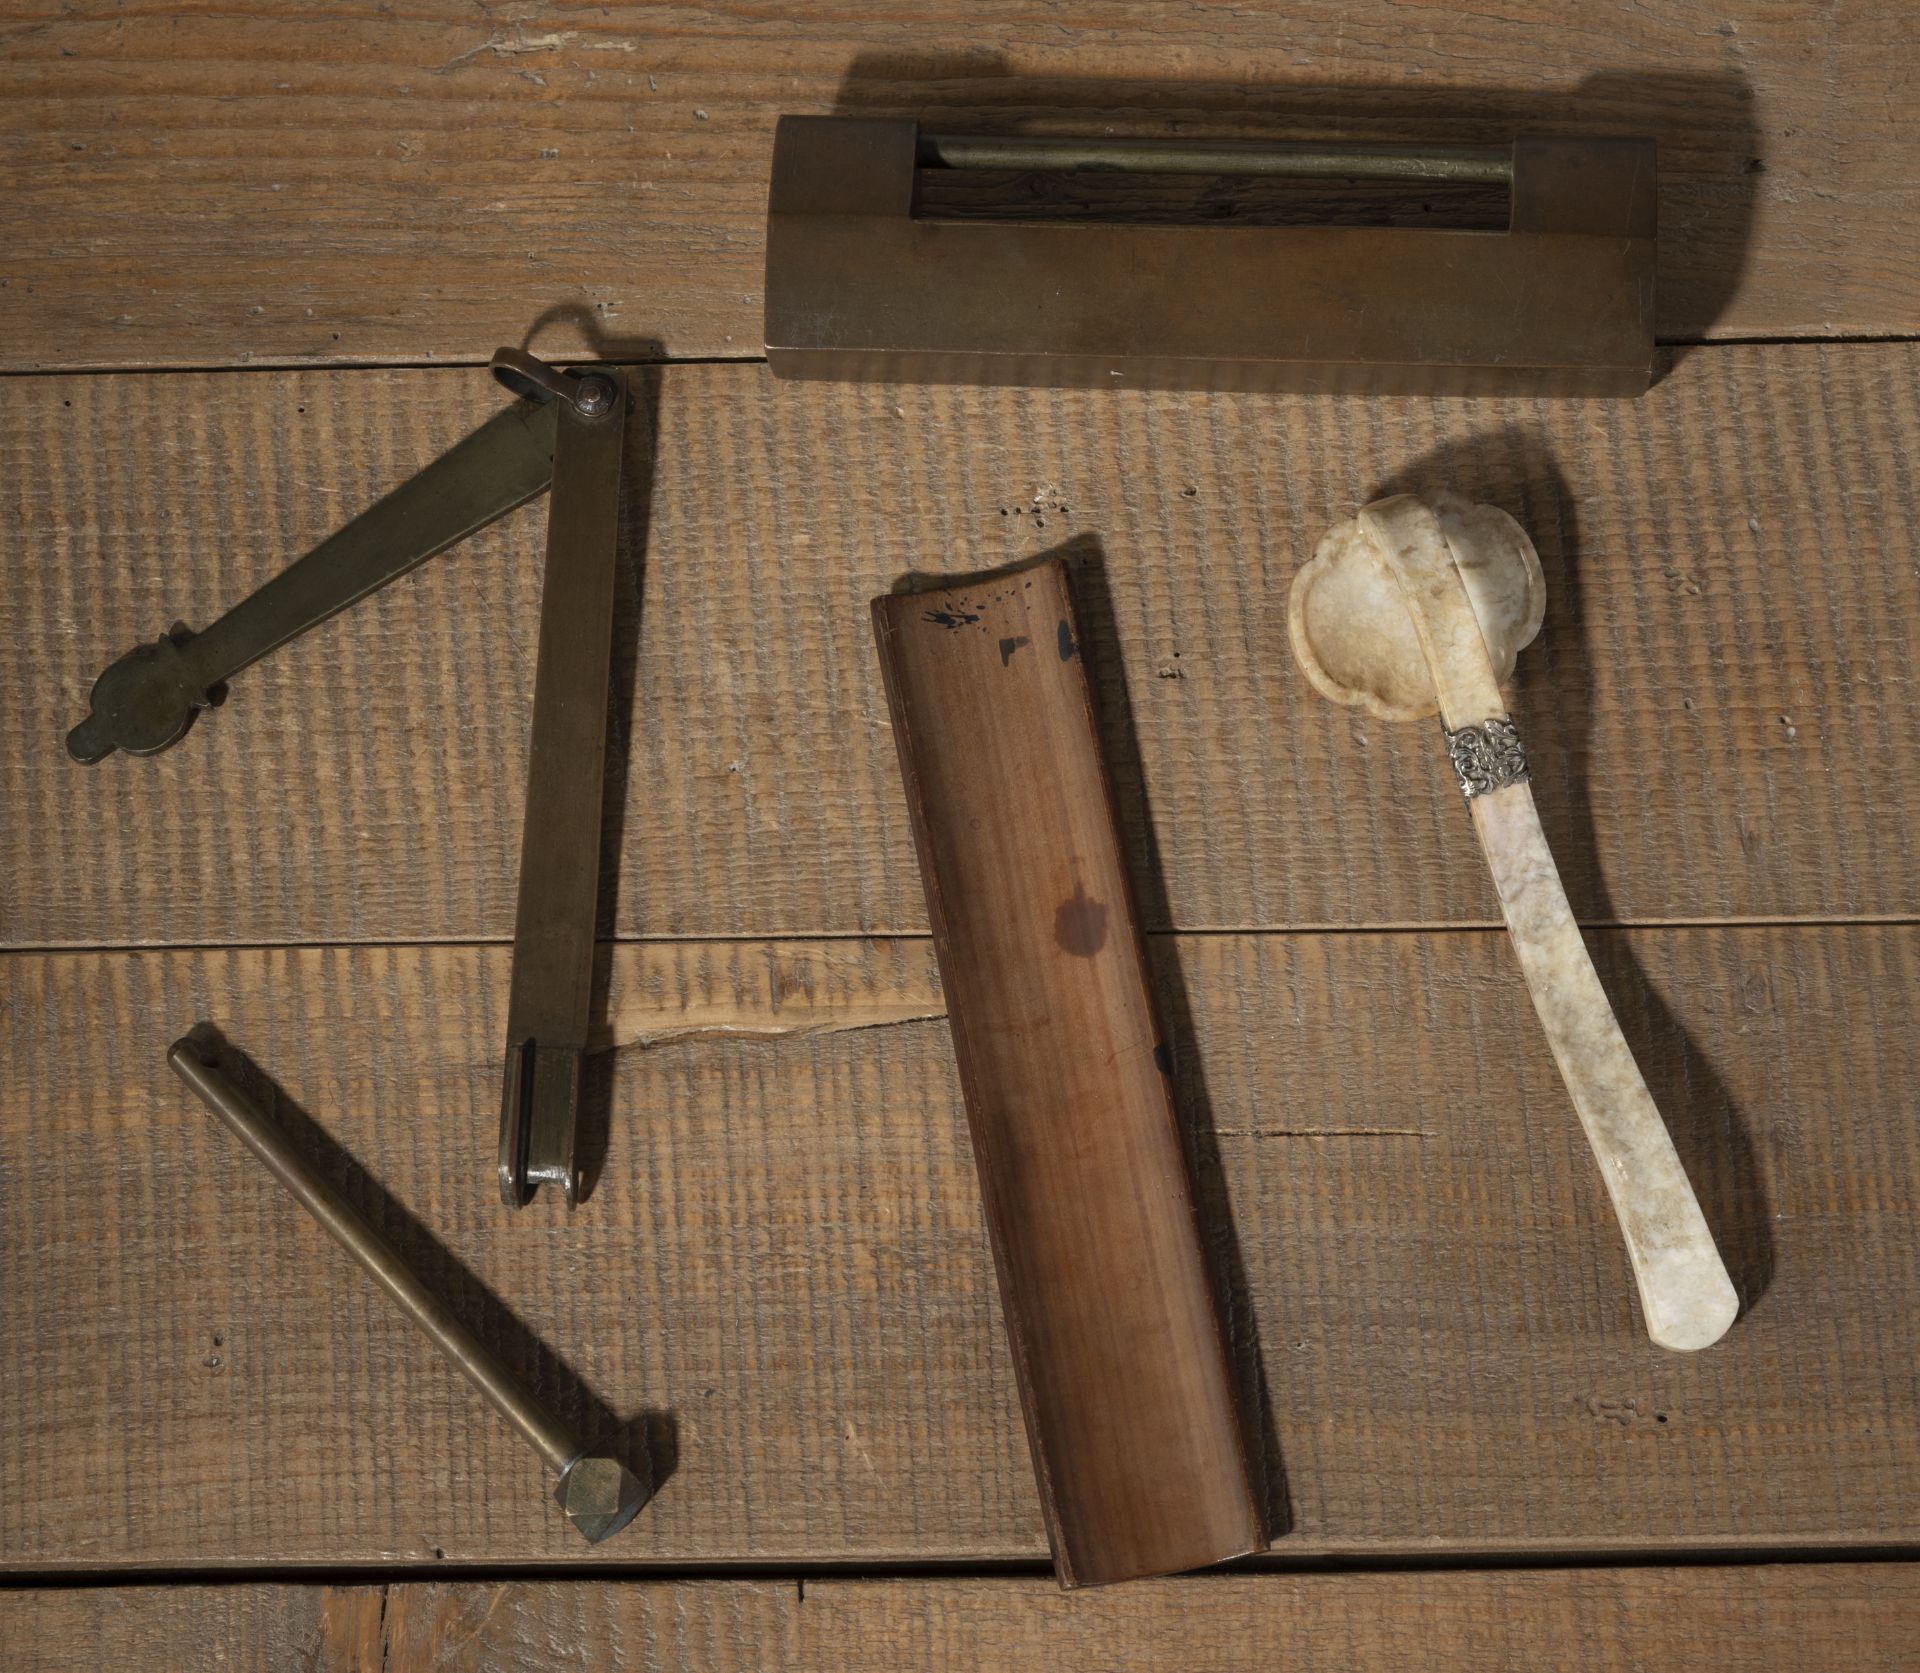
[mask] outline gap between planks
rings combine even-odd
[[[258,939],[232,942],[183,940],[113,943],[57,942],[0,946],[0,959],[13,956],[120,956],[153,953],[228,953],[423,948],[461,949],[511,946],[511,936],[491,937],[406,937]],[[1367,935],[1504,935],[1505,925],[1496,921],[1433,922],[1389,921],[1376,923],[1305,922],[1297,924],[1146,928],[1143,932],[1151,940]],[[1682,933],[1739,930],[1913,927],[1920,919],[1912,915],[1807,915],[1743,917],[1580,919],[1577,926],[1584,932],[1669,930]],[[814,930],[743,934],[717,932],[597,937],[600,948],[887,942],[928,942],[931,935],[923,928],[890,930]]]
[[[0,366],[0,381],[19,380],[236,374],[240,375],[345,372],[371,373],[486,369],[487,357],[459,356],[367,360],[339,357],[267,362],[183,364],[155,362],[106,363],[65,368]],[[1696,336],[1655,338],[1654,350],[1674,355],[1705,350],[1810,346],[1843,348],[1897,345],[1920,341],[1920,333],[1881,332],[1836,335],[1796,334],[1717,337]],[[564,364],[591,364],[620,368],[664,368],[766,366],[765,354],[714,355],[600,356],[563,353],[558,357]],[[883,386],[875,380],[842,380]],[[1257,391],[1246,398],[1261,399]]]
[[[68,369],[0,365],[0,381],[13,380],[221,375],[302,374],[337,372],[370,373],[487,369],[490,359],[475,355],[443,358],[377,360],[334,359],[237,364],[213,362],[193,365],[133,362],[80,366]],[[590,355],[562,354],[556,359],[564,365],[593,364],[609,368],[765,366],[766,355],[671,355],[605,358]],[[1781,338],[1782,346],[1803,341],[1835,346],[1851,340],[1838,337]],[[1716,346],[1720,339],[1703,339],[1698,347]],[[1863,338],[1862,342],[1893,341],[1904,339]]]
[[[671,1560],[425,1561],[262,1563],[217,1559],[187,1567],[173,1564],[0,1565],[0,1595],[34,1591],[107,1591],[129,1587],[237,1586],[254,1584],[404,1586],[448,1578],[459,1584],[566,1583],[659,1586],[687,1583],[740,1584],[852,1581],[905,1582],[1054,1580],[1051,1561],[1027,1557],[911,1558],[877,1559],[820,1557],[679,1562]],[[1607,1541],[1491,1542],[1482,1547],[1427,1550],[1415,1546],[1319,1547],[1290,1554],[1278,1545],[1264,1553],[1169,1578],[1181,1584],[1206,1584],[1261,1577],[1328,1578],[1374,1575],[1550,1574],[1588,1571],[1619,1572],[1666,1568],[1721,1570],[1879,1564],[1920,1566],[1920,1543],[1799,1540],[1772,1545],[1726,1537],[1683,1544]],[[1081,1595],[1094,1598],[1107,1589],[1097,1587]]]

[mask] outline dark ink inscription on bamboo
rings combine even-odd
[[[1183,1146],[1165,1070],[1166,1053],[1118,839],[1063,561],[969,585],[875,600],[874,617],[1039,1489],[1062,1585],[1088,1585],[1197,1567],[1263,1547]]]

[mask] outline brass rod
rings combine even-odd
[[[922,134],[917,138],[916,163],[920,168],[1073,171],[1085,170],[1328,179],[1414,180],[1509,185],[1513,174],[1511,147],[1418,147],[1288,143],[1183,142],[1125,138],[1092,140],[1015,136]]]
[[[290,1138],[201,1050],[191,1034],[169,1049],[168,1063],[217,1120],[237,1136],[274,1177],[428,1337],[460,1373],[528,1441],[559,1480],[555,1495],[568,1520],[589,1542],[598,1543],[625,1528],[648,1498],[650,1489],[612,1453],[586,1451],[573,1432],[529,1392],[438,1295],[434,1294],[332,1184],[321,1176]]]
[[[218,1068],[205,1060],[190,1037],[170,1048],[168,1062],[214,1116],[249,1148],[269,1172],[409,1317],[486,1400],[530,1442],[552,1472],[563,1477],[585,1451],[577,1437],[522,1388],[507,1369],[330,1183],[321,1177],[281,1129]]]

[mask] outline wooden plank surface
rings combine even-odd
[[[619,946],[609,976],[622,1049],[610,1059],[605,1164],[584,1207],[500,1211],[490,1175],[507,949],[471,945],[8,955],[0,964],[8,1090],[0,1137],[0,1255],[15,1350],[0,1358],[0,1556],[10,1568],[355,1562],[1039,1558],[1045,1550],[980,1220],[979,1199],[927,942]],[[1597,960],[1749,1308],[1711,1353],[1669,1356],[1646,1343],[1606,1200],[1499,934],[1480,931],[1152,938],[1243,1397],[1266,1416],[1258,1457],[1267,1514],[1285,1554],[1760,1548],[1912,1542],[1920,1533],[1920,1340],[1916,1339],[1920,926],[1603,930]],[[555,1515],[536,1464],[193,1105],[162,1065],[167,1040],[208,1016],[366,1169],[322,1155],[349,1192],[565,1414],[672,1468],[657,1499],[617,1541],[590,1553]]]
[[[1065,23],[1037,0],[998,0],[963,8],[778,9],[732,0],[687,9],[646,1],[474,8],[463,0],[412,0],[398,8],[160,6],[111,0],[13,0],[3,37],[10,96],[0,103],[0,147],[10,185],[0,217],[0,365],[6,368],[478,359],[544,321],[543,345],[558,351],[657,342],[676,357],[760,351],[761,248],[770,130],[782,111],[917,116],[946,129],[1492,142],[1524,129],[1653,134],[1661,146],[1660,330],[1668,337],[1906,333],[1920,327],[1912,30],[1897,0],[1850,0],[1815,11],[1780,0],[1730,11],[1698,0],[1616,11],[1591,27],[1544,0],[1488,10],[1315,0],[1282,11],[1100,0]]]
[[[1222,1577],[1149,1583],[1067,1599],[1046,1581],[811,1581],[787,1603],[776,1653],[740,1634],[737,1663],[708,1662],[713,1667],[778,1665],[853,1673],[904,1667],[1264,1670],[1275,1665],[1547,1671],[1701,1665],[1726,1670],[1893,1666],[1910,1653],[1920,1617],[1920,1578],[1905,1565],[1822,1566],[1804,1568],[1575,1570],[1523,1573]],[[588,1667],[673,1667],[682,1617],[636,1586],[534,1585],[396,1585],[389,1606],[389,1669],[535,1669],[556,1642],[582,1646]],[[697,1631],[730,1600],[723,1594],[685,1612]]]
[[[13,379],[0,426],[0,1199],[1,1569],[13,1573],[419,1564],[417,1583],[0,1590],[9,1666],[898,1666],[1888,1666],[1913,1659],[1920,1569],[1883,1564],[1220,1576],[1064,1600],[1045,1579],[476,1584],[424,1578],[439,1563],[1037,1560],[1045,1551],[862,603],[896,581],[1070,548],[1098,598],[1086,646],[1181,1066],[1180,1091],[1271,1525],[1284,1557],[1769,1551],[1914,1545],[1920,1471],[1917,787],[1912,437],[1920,433],[1920,345],[1695,349],[1638,404],[1283,401],[773,386],[760,365],[681,365],[645,374],[618,631],[604,1008],[588,1203],[505,1217],[488,1186],[543,518],[534,508],[260,669],[172,756],[83,772],[58,747],[100,665],[180,617],[200,624],[494,407],[479,373],[427,370]],[[1598,28],[1537,0],[1486,12],[1375,0],[1256,10],[1099,0],[1068,23],[1030,0],[945,12],[414,1],[370,10],[17,0],[1,27],[0,371],[469,363],[504,341],[625,360],[758,354],[766,152],[782,110],[914,116],[953,130],[1489,142],[1524,128],[1654,134],[1662,149],[1659,331],[1668,342],[1920,332],[1912,19],[1894,0],[1617,10]],[[1721,1349],[1677,1359],[1643,1341],[1606,1201],[1524,1000],[1433,738],[1323,711],[1286,663],[1284,586],[1324,525],[1374,493],[1441,482],[1507,505],[1540,541],[1554,597],[1516,690],[1548,831],[1588,923],[1597,957],[1748,1305]],[[171,1083],[164,1044],[198,1016],[220,1022],[353,1157],[308,1134],[326,1166],[555,1405],[666,1477],[635,1528],[591,1558],[558,1522],[535,1465]]]
[[[1251,929],[1495,921],[1495,904],[1434,732],[1330,709],[1292,668],[1283,618],[1287,583],[1326,526],[1384,489],[1444,482],[1512,510],[1539,543],[1550,584],[1547,624],[1513,685],[1545,826],[1585,921],[1905,918],[1920,914],[1920,698],[1912,623],[1920,607],[1911,438],[1920,427],[1920,347],[1892,345],[1696,349],[1640,403],[1357,401],[774,386],[760,367],[678,367],[656,374],[658,457],[629,513],[615,677],[627,719],[612,747],[603,924],[622,937],[922,932],[926,923],[865,607],[903,575],[966,572],[1067,544],[1078,555],[1105,745],[1150,927]],[[544,510],[531,507],[236,679],[231,698],[166,755],[77,767],[60,747],[102,665],[180,618],[199,626],[497,407],[498,393],[478,370],[17,380],[0,417],[0,725],[0,936],[14,946],[504,939],[511,931]],[[629,477],[648,476],[643,433]]]
[[[5,1636],[7,1666],[25,1673],[125,1668],[154,1673],[218,1668],[223,1673],[381,1673],[385,1664],[383,1618],[389,1598],[383,1586],[253,1585],[170,1586],[0,1591],[0,1633]]]
[[[1409,1666],[1476,1673],[1638,1673],[1647,1668],[1709,1666],[1721,1673],[1784,1673],[1908,1666],[1920,1620],[1920,1571],[1906,1563],[1372,1574],[1221,1576],[1153,1583],[1066,1598],[1042,1580],[554,1582],[400,1582],[368,1589],[286,1585],[94,1588],[0,1593],[0,1617],[19,1673],[92,1673],[100,1667],[298,1669],[306,1673],[531,1673],[561,1665],[591,1673],[737,1673],[777,1666],[795,1673],[858,1673],[906,1667],[1149,1669],[1176,1665],[1202,1673],[1299,1665],[1392,1673]],[[327,1630],[342,1615],[374,1623],[366,1637]]]

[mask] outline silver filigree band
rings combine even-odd
[[[1448,750],[1463,795],[1469,799],[1529,780],[1528,762],[1516,728],[1509,718],[1493,718],[1477,726],[1466,726],[1454,731],[1443,728]]]

